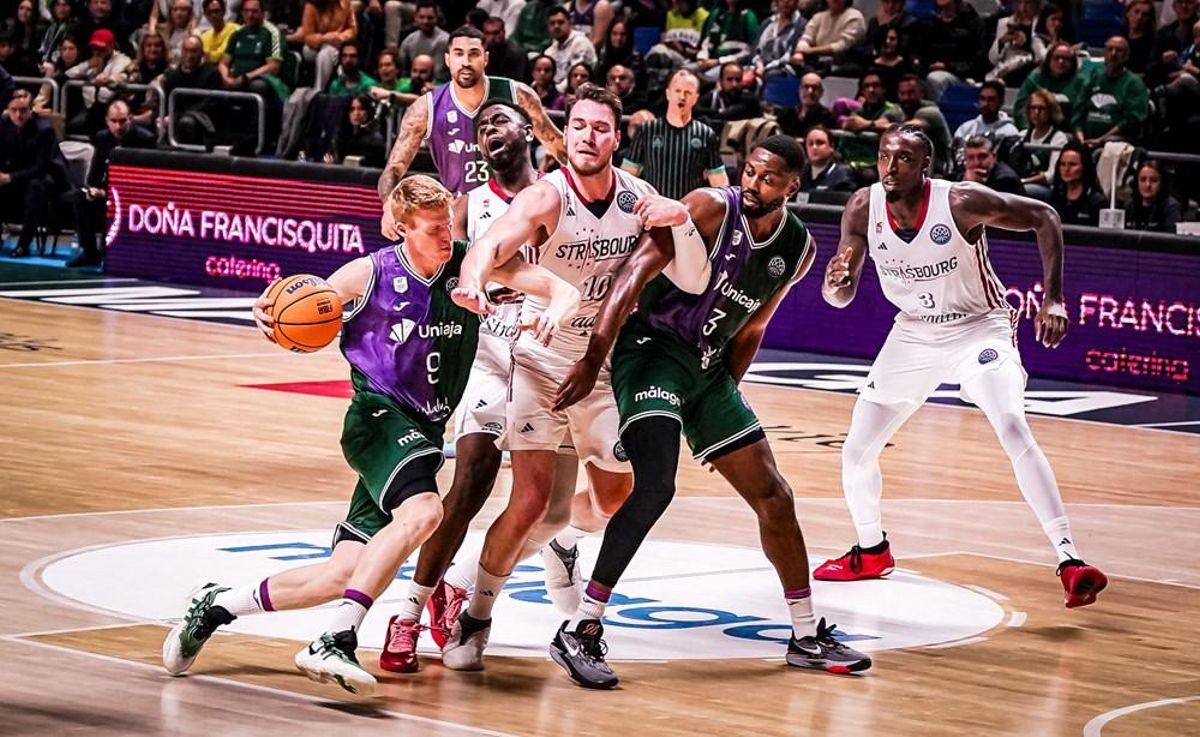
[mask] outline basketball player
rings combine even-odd
[[[436,532],[421,547],[417,566],[398,614],[391,619],[380,665],[386,671],[412,673],[419,667],[416,651],[422,608],[428,605],[430,616],[429,629],[439,647],[444,644],[474,582],[478,559],[465,561],[446,572],[462,543],[468,527],[492,491],[502,457],[495,440],[504,432],[511,345],[519,330],[520,302],[511,293],[480,326],[479,346],[455,420],[456,458],[453,483],[443,502],[444,516]],[[495,97],[482,103],[477,114],[476,143],[492,177],[454,202],[453,237],[476,244],[507,209],[514,196],[537,181],[528,150],[533,137],[531,120],[520,107]],[[573,611],[578,599],[577,551],[571,539],[565,547],[552,540],[543,551],[549,596],[556,604],[568,588],[575,594],[568,611]],[[559,454],[556,480],[574,489],[578,465],[573,453]],[[556,531],[569,523],[571,496],[558,495],[559,504],[542,522]]]
[[[352,694],[371,695],[377,682],[356,660],[357,630],[376,598],[384,591],[407,556],[432,533],[443,516],[435,476],[441,465],[444,425],[462,395],[476,347],[479,317],[455,304],[449,290],[459,272],[467,244],[450,240],[450,193],[430,177],[414,176],[402,181],[389,200],[406,237],[404,244],[386,248],[342,266],[328,280],[343,302],[352,304],[345,317],[340,348],[350,365],[355,392],[346,416],[341,442],[344,455],[359,477],[346,519],[335,528],[331,557],[323,563],[289,570],[251,586],[232,588],[209,583],[192,592],[184,619],[168,634],[163,646],[164,665],[171,674],[185,673],[215,629],[244,614],[309,607],[341,597],[324,632],[295,655],[296,666],[315,681],[333,680]],[[578,290],[542,269],[516,260],[492,272],[492,277],[528,293],[550,297],[550,305],[534,326],[537,340],[549,341],[578,304]],[[260,328],[269,335],[273,321],[265,292],[253,309]]]
[[[813,613],[806,548],[796,517],[791,489],[779,473],[760,423],[737,388],[757,351],[769,320],[792,287],[810,268],[816,251],[807,228],[783,206],[798,190],[804,159],[802,146],[789,136],[773,136],[754,149],[744,165],[740,187],[699,188],[683,198],[692,221],[674,232],[674,249],[681,249],[681,238],[698,241],[711,260],[711,278],[700,296],[684,293],[660,274],[670,257],[659,236],[643,237],[641,246],[619,271],[601,309],[585,355],[574,365],[559,391],[555,407],[565,407],[588,395],[611,348],[612,384],[620,414],[620,437],[634,471],[633,494],[608,524],[597,563],[577,612],[559,628],[549,652],[577,683],[588,688],[613,688],[619,680],[605,661],[601,619],[610,595],[638,548],[674,497],[681,430],[696,458],[720,472],[757,513],[763,549],[779,574],[793,629],[785,661],[791,665],[846,673],[869,669],[871,658],[833,640],[834,625],[818,624]]]
[[[475,132],[475,119],[480,106],[486,99],[497,98],[517,103],[532,119],[533,132],[554,158],[565,162],[562,134],[546,113],[537,94],[527,84],[502,77],[489,77],[483,73],[489,57],[482,32],[472,27],[463,26],[452,33],[449,39],[445,59],[451,75],[451,82],[425,94],[407,109],[401,123],[401,127],[378,185],[380,200],[385,199],[409,168],[422,142],[426,142],[442,183],[456,196],[488,181],[490,172],[478,149]],[[395,239],[395,226],[385,209],[382,227],[385,236]]]
[[[1067,608],[1091,604],[1108,583],[1104,573],[1080,560],[1052,469],[1033,437],[1024,415],[1025,372],[1016,346],[1015,313],[1004,300],[1005,290],[988,261],[986,226],[1035,232],[1044,267],[1044,298],[1035,320],[1035,336],[1047,348],[1057,347],[1065,336],[1069,322],[1062,300],[1063,246],[1060,219],[1052,208],[1036,200],[1000,193],[974,183],[929,179],[932,145],[919,126],[905,125],[890,128],[880,140],[878,168],[880,182],[855,192],[843,214],[840,251],[828,262],[822,292],[828,304],[841,308],[853,301],[868,250],[875,265],[884,294],[901,311],[870,372],[853,411],[850,429],[842,450],[843,490],[859,539],[845,556],[825,562],[813,572],[816,579],[840,581],[882,577],[894,570],[894,560],[880,519],[882,482],[878,457],[890,438],[944,380],[958,382],[963,395],[985,412],[1011,461],[1021,493],[1037,517],[1057,555]]]
[[[507,263],[524,245],[539,249],[539,265],[578,286],[583,296],[579,312],[547,348],[522,336],[513,348],[507,424],[501,443],[512,455],[513,488],[508,505],[487,531],[473,594],[466,610],[460,615],[443,650],[443,664],[455,670],[479,670],[490,631],[492,607],[521,555],[548,543],[533,537],[548,508],[556,504],[554,491],[570,488],[556,483],[556,457],[569,429],[576,453],[586,469],[596,507],[609,517],[627,497],[631,483],[624,453],[618,441],[616,409],[606,369],[600,373],[596,391],[565,412],[552,408],[558,383],[584,350],[598,309],[618,266],[630,255],[643,228],[683,223],[685,213],[679,203],[657,197],[650,186],[612,166],[612,155],[618,141],[621,110],[619,98],[601,87],[586,83],[580,86],[567,118],[568,165],[518,194],[505,214],[469,252],[460,280],[460,293],[471,295],[477,306],[485,302],[483,275],[495,265]],[[674,255],[674,275],[698,275],[683,284],[698,292],[707,280],[707,254],[700,248]],[[526,320],[542,311],[545,301],[530,295],[525,302],[521,319]]]

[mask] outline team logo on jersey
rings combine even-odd
[[[456,140],[451,142],[447,145],[447,149],[452,153],[456,154],[460,154],[466,149],[466,143],[461,140]]]
[[[931,238],[936,245],[946,245],[951,239],[952,233],[949,227],[944,224],[935,224],[930,232]]]
[[[406,293],[408,289],[408,284],[407,277],[403,276],[393,277],[393,290],[397,293]]]
[[[988,348],[979,353],[978,362],[982,365],[987,364],[996,360],[999,356],[998,352],[994,349]]]
[[[703,146],[701,139],[697,137],[691,137],[689,144],[692,149],[699,149]]]
[[[786,267],[785,261],[781,256],[775,255],[769,261],[767,267],[768,274],[773,278],[778,278],[783,275]]]
[[[445,286],[448,293],[452,293],[458,286],[459,281],[457,277],[451,277],[446,280]]]
[[[661,148],[666,144],[661,136],[656,136],[651,143],[654,148]]]
[[[391,339],[397,343],[403,343],[412,335],[416,325],[415,321],[407,318],[403,318],[399,322],[392,325],[390,333]]]
[[[734,247],[740,245],[742,238],[742,232],[739,230],[733,230],[731,242]]]
[[[617,203],[620,210],[626,213],[632,213],[637,201],[637,196],[631,191],[626,190],[619,193],[617,197]]]
[[[498,435],[503,433],[503,428],[501,424],[497,422],[486,422],[482,427],[482,429],[488,432],[494,433]]]
[[[875,232],[880,235],[883,231],[883,225],[881,221],[875,223]]]
[[[617,441],[613,447],[613,454],[615,459],[621,462],[625,462],[628,461],[628,456],[620,441]]]
[[[451,124],[455,124],[458,120],[458,114],[456,110],[448,110],[446,114],[446,121]]]

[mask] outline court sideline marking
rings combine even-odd
[[[15,368],[36,368],[91,365],[130,364],[141,363],[189,361],[255,358],[291,357],[297,354],[274,351],[259,353],[190,355],[165,356],[117,359],[84,359],[42,362],[0,364],[0,369]]]
[[[1200,696],[1189,696],[1185,697],[1169,698],[1135,704],[1110,711],[1099,715],[1093,718],[1086,723],[1083,730],[1084,737],[1100,737],[1103,728],[1110,722],[1120,717],[1136,712],[1169,705],[1180,704],[1200,700]]]

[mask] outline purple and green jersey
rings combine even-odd
[[[703,370],[721,357],[727,345],[756,312],[797,277],[797,272],[811,243],[807,229],[800,219],[786,209],[777,229],[762,243],[755,242],[742,212],[741,187],[716,187],[726,206],[726,212],[715,242],[710,247],[709,256],[713,268],[708,288],[697,296],[678,289],[665,275],[658,275],[643,291],[635,317],[653,329],[674,335],[699,352]]]
[[[459,270],[467,249],[467,241],[455,241],[452,256],[431,279],[425,279],[409,265],[401,245],[384,248],[369,255],[372,271],[368,287],[346,315],[340,347],[351,367],[354,389],[388,396],[418,419],[443,426],[462,397],[476,350],[480,321],[477,315],[454,304],[449,293],[457,285]]]
[[[425,140],[442,184],[455,195],[463,194],[487,182],[491,174],[490,168],[479,152],[476,140],[475,119],[478,109],[468,112],[456,99],[453,82],[436,88],[430,95]],[[516,83],[507,78],[485,76],[482,83],[486,86],[482,100],[497,98],[516,103]]]

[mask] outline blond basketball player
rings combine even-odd
[[[582,85],[568,114],[566,137],[569,164],[518,194],[505,215],[471,249],[455,295],[482,312],[489,310],[483,291],[483,274],[508,261],[526,244],[539,250],[539,264],[581,290],[581,308],[549,346],[539,347],[523,336],[515,343],[506,428],[501,442],[512,454],[513,489],[508,506],[489,529],[482,552],[474,592],[466,610],[459,617],[443,650],[443,663],[454,670],[479,670],[489,634],[493,605],[524,550],[549,540],[529,540],[551,504],[556,482],[556,456],[569,430],[578,458],[584,463],[598,510],[610,517],[625,499],[631,487],[630,471],[618,439],[618,418],[607,366],[600,376],[594,392],[563,412],[553,408],[557,386],[587,347],[596,314],[620,264],[628,258],[645,226],[683,226],[687,212],[679,203],[658,197],[648,184],[612,166],[612,155],[618,142],[621,106],[614,94],[592,84]],[[706,285],[709,266],[703,247],[675,255],[669,274],[684,288],[696,294]],[[529,320],[547,306],[540,297],[527,297],[521,320]]]
[[[1034,323],[1037,339],[1047,348],[1057,347],[1065,336],[1069,323],[1062,299],[1063,246],[1060,219],[1052,208],[1035,200],[995,192],[985,186],[927,178],[932,156],[931,142],[918,126],[891,127],[880,140],[878,167],[880,182],[855,192],[843,215],[840,248],[827,266],[822,296],[834,307],[845,307],[853,300],[867,253],[871,254],[884,294],[901,311],[861,390],[842,453],[843,490],[860,540],[848,553],[817,568],[814,578],[841,581],[880,577],[892,572],[895,563],[883,530],[880,509],[882,482],[878,458],[889,439],[943,381],[957,381],[964,396],[985,412],[1013,466],[1020,491],[1038,519],[1059,560],[1058,572],[1069,608],[1091,604],[1108,583],[1104,573],[1080,560],[1052,469],[1032,435],[1024,414],[1025,373],[1016,344],[1015,314],[1004,299],[1005,290],[989,264],[985,230],[988,225],[1016,231],[1035,231],[1043,263],[1045,296]]]

